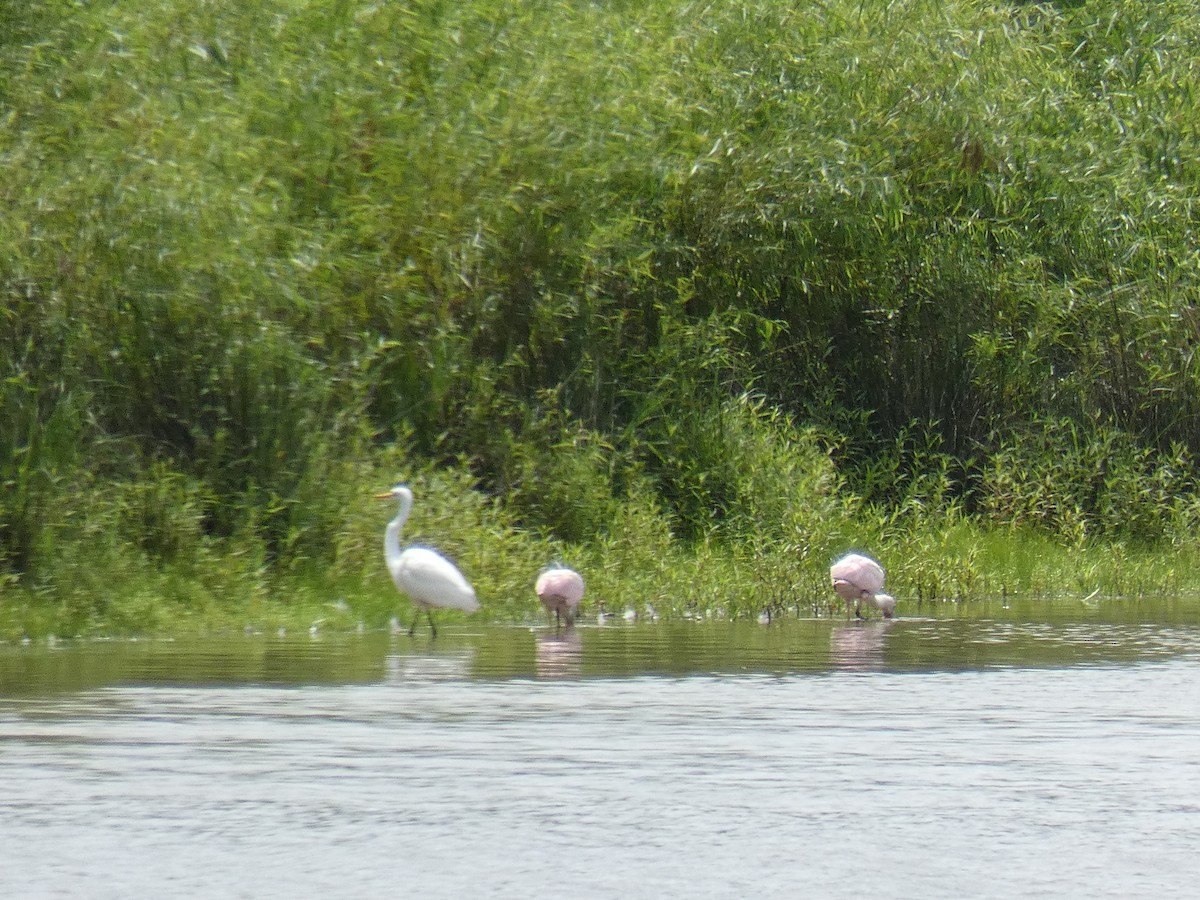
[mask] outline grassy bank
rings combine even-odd
[[[1200,26],[1193,3],[859,3],[560,3],[157,0],[142,4],[32,0],[0,11],[0,620],[8,634],[150,631],[253,619],[385,619],[393,601],[377,554],[385,511],[363,498],[403,476],[422,488],[412,530],[451,551],[476,582],[490,617],[526,616],[533,572],[556,555],[586,568],[596,598],[639,598],[666,612],[816,602],[830,557],[852,546],[883,556],[899,596],[1195,591],[1200,392],[1195,92]]]
[[[682,541],[670,531],[660,508],[629,501],[616,505],[605,536],[579,545],[520,527],[502,504],[471,487],[471,473],[428,469],[410,474],[418,499],[405,539],[435,544],[456,560],[477,589],[483,608],[471,621],[534,624],[546,621],[532,589],[539,568],[558,559],[583,571],[589,588],[582,610],[589,620],[602,611],[617,616],[632,608],[640,618],[754,618],[765,610],[775,618],[842,615],[840,603],[828,587],[828,563],[840,551],[868,548],[888,565],[890,590],[900,598],[899,615],[986,615],[991,608],[974,602],[1010,599],[1032,616],[1042,601],[1072,601],[1083,606],[1117,598],[1175,598],[1185,606],[1200,606],[1200,561],[1195,546],[1146,548],[1113,541],[1086,541],[1071,546],[1035,530],[984,528],[969,519],[909,513],[899,518],[858,513],[793,523],[795,530],[737,544],[718,540]],[[0,594],[0,639],[239,633],[244,630],[301,633],[314,625],[323,632],[389,628],[394,617],[406,626],[414,611],[392,586],[382,560],[382,531],[395,509],[369,496],[391,469],[377,473],[348,508],[330,554],[284,567],[266,561],[259,541],[193,538],[180,555],[165,559],[134,538],[111,533],[105,511],[80,505],[58,525],[57,565],[43,575],[10,581]],[[459,621],[460,614],[442,612],[439,621]]]

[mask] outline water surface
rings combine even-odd
[[[223,638],[197,642],[114,642],[0,647],[0,891],[4,896],[371,897],[525,897],[540,890],[581,897],[1023,897],[1191,897],[1200,871],[1200,627],[1190,622],[1155,624],[1127,616],[1045,622],[1002,620],[790,621],[771,625],[687,623],[583,628],[444,628],[438,638],[385,635]]]

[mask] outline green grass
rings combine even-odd
[[[1195,224],[1199,20],[1192,2],[970,3],[747,0],[744,4],[318,0],[97,2],[33,0],[0,11],[0,613],[6,632],[94,633],[205,627],[246,616],[314,618],[344,594],[354,616],[386,621],[391,608],[376,554],[381,521],[361,497],[404,476],[427,488],[424,529],[464,563],[496,617],[527,617],[531,573],[556,555],[589,569],[598,602],[649,602],[666,614],[820,602],[829,558],[852,546],[887,557],[898,594],[931,600],[1011,593],[1193,591],[1200,433],[1200,269]]]
[[[477,589],[483,608],[470,621],[537,624],[546,621],[532,589],[538,570],[557,560],[581,570],[588,584],[583,611],[588,620],[600,613],[620,616],[630,607],[642,618],[753,618],[768,609],[774,618],[841,615],[841,604],[828,587],[828,564],[843,551],[857,549],[875,554],[889,569],[888,589],[900,599],[899,615],[992,615],[992,602],[1021,603],[1028,616],[1044,603],[1048,612],[1064,603],[1153,598],[1200,606],[1200,560],[1196,545],[1138,549],[1112,540],[1069,546],[1037,530],[985,528],[952,512],[911,512],[902,520],[873,520],[865,513],[829,522],[824,532],[802,524],[791,536],[731,542],[714,533],[707,541],[684,541],[672,534],[661,509],[643,500],[617,504],[605,538],[576,545],[518,527],[504,507],[471,487],[467,472],[429,469],[411,473],[417,501],[403,541],[433,544],[455,559]],[[286,570],[265,564],[259,544],[201,539],[169,562],[129,540],[106,540],[84,518],[60,529],[55,566],[42,578],[9,582],[0,594],[0,639],[141,635],[236,634],[246,631],[302,633],[314,626],[323,631],[379,630],[409,623],[413,607],[394,589],[382,560],[382,528],[396,510],[370,495],[390,482],[389,471],[374,472],[345,511],[330,559],[296,564]],[[459,612],[440,612],[439,622],[463,621]]]

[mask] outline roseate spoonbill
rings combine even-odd
[[[567,567],[555,566],[540,573],[536,581],[535,590],[538,598],[548,612],[554,612],[556,625],[560,623],[560,615],[565,615],[568,626],[574,624],[575,615],[584,592],[584,582],[579,573]]]
[[[831,567],[830,572],[833,589],[846,601],[847,617],[853,604],[855,615],[861,618],[860,604],[865,601],[879,609],[885,618],[892,618],[896,603],[892,596],[880,592],[885,580],[885,571],[874,559],[855,553],[850,553],[836,561]]]
[[[437,637],[431,611],[436,608],[453,608],[472,613],[480,608],[474,590],[455,564],[430,547],[412,546],[401,550],[399,540],[401,531],[410,514],[413,503],[413,494],[406,485],[398,484],[389,491],[376,495],[376,499],[393,499],[399,501],[399,511],[387,526],[384,539],[385,558],[389,572],[398,589],[412,600],[416,608],[416,613],[408,633],[413,636],[421,610],[425,611],[433,636]]]

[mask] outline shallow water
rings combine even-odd
[[[1200,864],[1200,626],[1105,618],[1044,623],[1001,620],[790,621],[772,625],[680,623],[575,629],[447,628],[436,638],[381,635],[0,646],[0,895],[15,897],[393,897],[525,897],[544,890],[574,897],[896,897],[1193,896]]]

